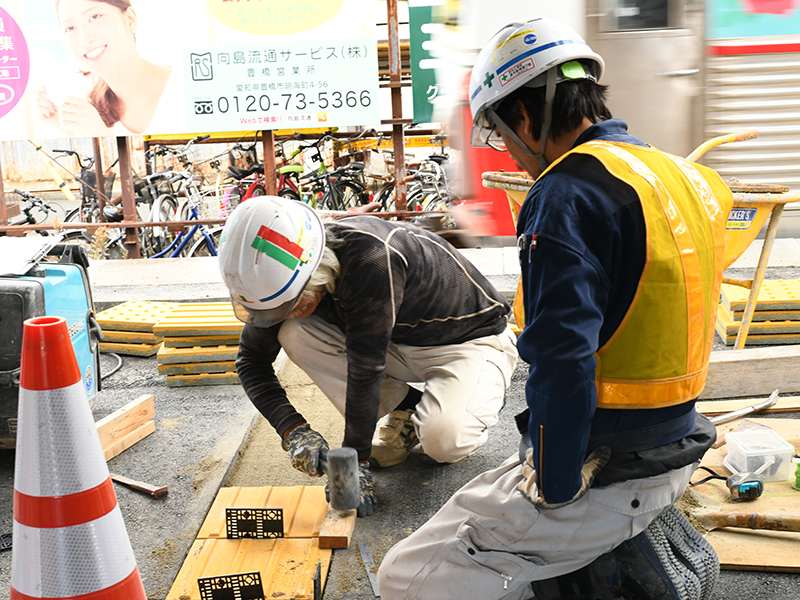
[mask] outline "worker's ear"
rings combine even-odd
[[[531,141],[538,141],[537,137],[539,132],[534,133],[532,130],[532,120],[525,106],[521,100],[517,100],[517,108],[522,118],[516,129],[517,134],[526,144]]]

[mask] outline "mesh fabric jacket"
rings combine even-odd
[[[314,313],[340,328],[345,335],[348,361],[345,440],[344,445],[356,448],[362,461],[368,459],[378,413],[380,393],[386,366],[386,356],[390,342],[415,346],[437,346],[462,343],[482,337],[499,334],[506,329],[510,305],[475,267],[447,242],[438,236],[411,224],[386,221],[375,217],[364,216],[345,219],[331,226],[340,240],[332,246],[341,266],[335,293],[325,296]],[[271,366],[280,350],[277,326],[265,330],[246,325],[242,333],[236,367],[244,389],[253,403],[280,434],[294,424],[304,420],[290,404]]]

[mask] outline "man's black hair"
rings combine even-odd
[[[589,79],[563,81],[557,85],[553,104],[552,119],[549,136],[555,139],[565,133],[576,129],[586,116],[593,124],[613,118],[605,103],[607,90],[607,86],[601,85]],[[545,108],[545,96],[546,86],[532,88],[523,86],[502,100],[495,108],[497,115],[510,127],[515,130],[523,118],[521,106],[525,107],[531,121],[531,132],[534,140],[539,141]]]

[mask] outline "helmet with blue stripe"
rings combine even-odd
[[[469,99],[473,122],[470,142],[475,147],[495,147],[502,144],[498,130],[502,131],[517,142],[517,136],[494,113],[493,107],[516,90],[524,86],[531,87],[547,86],[546,96],[549,101],[548,111],[552,111],[552,99],[555,93],[555,85],[564,81],[584,78],[599,81],[604,68],[604,62],[573,29],[554,19],[537,17],[528,20],[509,23],[494,35],[479,53],[472,71],[469,87]],[[546,115],[542,141],[544,143],[549,132],[549,115]],[[530,150],[522,143],[522,150]],[[591,65],[588,70],[581,65]]]

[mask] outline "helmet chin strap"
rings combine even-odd
[[[496,126],[520,148],[528,155],[534,158],[542,171],[546,170],[550,164],[544,156],[552,120],[552,112],[556,88],[557,68],[552,68],[547,73],[545,96],[545,107],[542,124],[540,132],[541,148],[540,152],[535,152],[524,142],[519,137],[496,113],[491,107],[487,107],[486,112]]]

